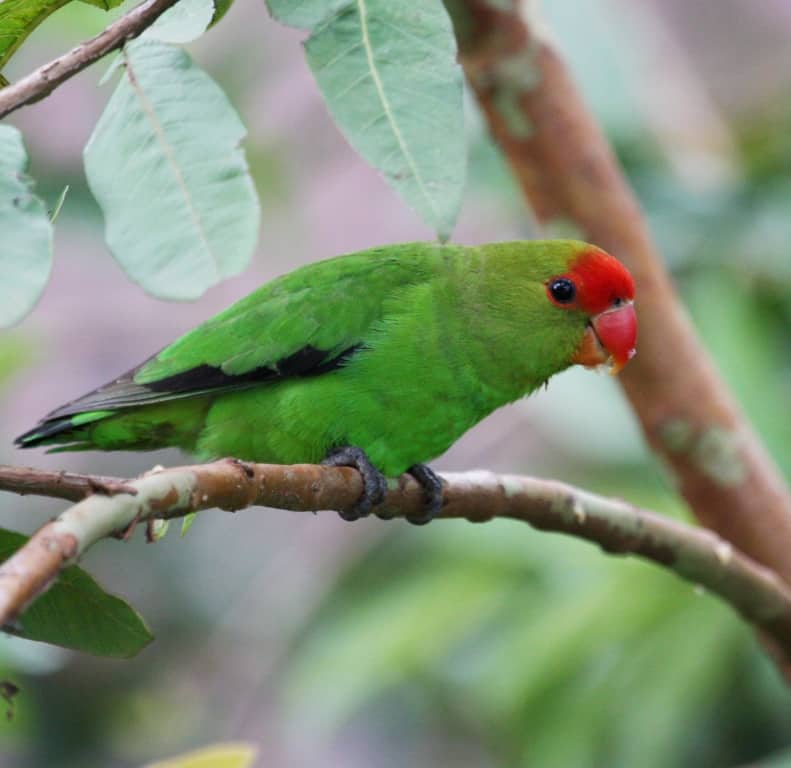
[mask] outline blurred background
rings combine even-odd
[[[791,766],[791,697],[749,629],[721,602],[651,565],[604,555],[592,546],[502,520],[482,525],[445,521],[422,529],[374,520],[348,525],[335,516],[253,509],[237,514],[202,512],[185,539],[174,530],[161,543],[103,541],[81,563],[108,589],[128,598],[148,620],[157,640],[132,661],[102,659],[0,636],[0,675],[21,685],[15,718],[0,722],[0,764],[17,766],[134,766],[219,740],[245,739],[260,746],[260,766],[697,766]],[[642,0],[550,0],[544,12],[593,109],[603,123],[649,216],[656,237],[703,339],[787,478],[791,473],[791,6],[787,0]],[[269,20],[261,1],[238,0],[220,25],[190,48],[197,61],[226,89],[249,129],[246,149],[264,210],[260,245],[252,268],[191,304],[169,304],[148,297],[127,279],[103,245],[101,216],[85,185],[80,153],[112,88],[96,86],[107,64],[101,63],[11,119],[25,134],[39,193],[52,205],[65,184],[72,187],[57,223],[54,272],[40,304],[20,326],[0,335],[0,462],[125,476],[184,460],[178,453],[48,455],[14,450],[10,441],[52,408],[118,375],[260,283],[304,263],[377,244],[432,236],[348,147],[329,118],[301,54],[300,35]],[[554,379],[547,391],[492,415],[435,464],[440,470],[478,468],[555,477],[686,519],[664,468],[651,457],[614,380],[575,369]],[[470,183],[455,240],[468,243],[535,236],[530,219],[469,100]],[[109,14],[73,2],[42,24],[5,72],[11,81],[108,24]],[[0,495],[0,524],[28,533],[64,508],[63,502]],[[557,221],[552,234],[569,233],[568,223]]]

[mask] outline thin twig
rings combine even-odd
[[[110,25],[102,32],[93,38],[80,44],[67,53],[40,67],[15,83],[0,90],[0,119],[23,106],[36,102],[49,94],[62,83],[109,53],[121,47],[125,42],[138,36],[166,10],[176,4],[179,0],[146,0]]]
[[[63,499],[71,501],[79,501],[96,492],[112,495],[123,492],[131,493],[131,488],[126,481],[120,478],[101,476],[76,474],[63,471],[52,471],[4,465],[0,465],[0,490],[8,491],[24,495],[30,494]]]
[[[583,238],[604,247],[627,264],[637,280],[636,304],[640,331],[637,356],[619,377],[651,446],[673,472],[681,492],[698,519],[753,558],[776,571],[791,585],[791,498],[779,472],[754,433],[695,334],[651,239],[644,217],[599,126],[586,107],[562,59],[537,14],[538,2],[490,2],[486,0],[445,0],[454,17],[463,67],[494,136],[540,222],[567,218],[580,229]]]
[[[444,475],[445,503],[440,517],[483,522],[499,517],[514,518],[543,530],[559,532],[593,541],[609,553],[636,555],[652,561],[720,596],[772,638],[785,660],[791,660],[791,589],[774,573],[755,562],[710,531],[683,524],[614,499],[605,498],[556,481],[476,472]],[[166,519],[213,507],[235,511],[255,504],[297,511],[349,510],[356,504],[363,486],[356,470],[312,465],[265,465],[226,460],[205,464],[154,471],[124,484],[136,493],[92,494],[37,531],[22,548],[0,567],[0,625],[10,622],[37,595],[51,584],[62,568],[76,561],[93,544],[122,530],[134,522],[157,518]],[[378,513],[393,517],[419,514],[424,503],[423,490],[406,475],[392,485]],[[48,488],[43,473],[28,470],[35,479],[25,486],[45,495],[61,495],[63,482],[57,474],[50,477]],[[0,468],[0,488],[19,491],[19,473]],[[100,484],[90,476],[71,476],[73,489],[81,489]]]

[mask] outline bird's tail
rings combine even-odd
[[[113,411],[96,411],[42,420],[38,425],[16,438],[14,442],[19,448],[32,448],[41,446],[58,445],[62,447],[50,449],[54,451],[73,450],[84,450],[95,447],[91,439],[92,425],[115,414]]]
[[[151,450],[172,446],[192,451],[203,424],[210,400],[198,397],[133,407],[90,411],[64,415],[55,415],[43,419],[38,425],[16,438],[15,443],[22,448],[53,446],[49,452],[92,450]]]

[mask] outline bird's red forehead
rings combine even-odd
[[[577,289],[577,304],[588,313],[595,315],[608,309],[616,299],[633,300],[635,291],[633,278],[624,265],[612,256],[597,248],[592,247],[585,250],[572,264],[566,275],[574,282]]]

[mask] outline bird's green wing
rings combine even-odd
[[[223,312],[194,329],[127,374],[47,415],[47,421],[87,412],[112,410],[249,386],[278,379],[319,374],[337,367],[364,345],[370,329],[391,308],[395,309],[405,290],[432,278],[445,252],[455,247],[418,243],[374,249],[308,265],[259,288]]]

